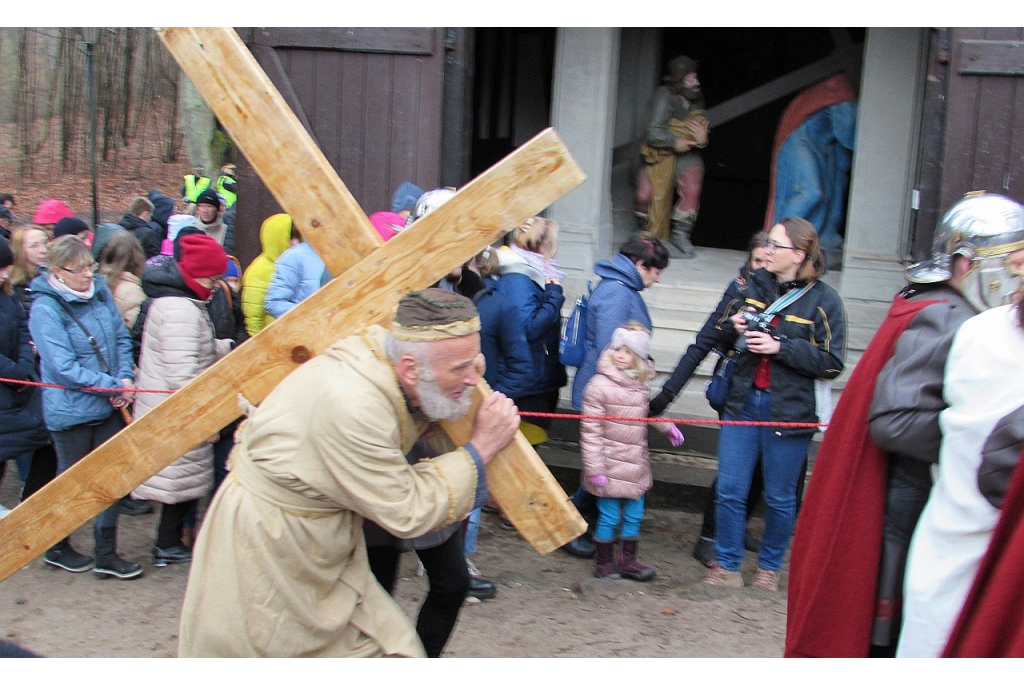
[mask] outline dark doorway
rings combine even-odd
[[[707,108],[713,107],[827,57],[839,48],[838,41],[863,47],[865,29],[840,29],[838,34],[827,28],[664,28],[662,32],[660,65],[664,66],[673,56],[684,54],[700,62],[699,74]],[[762,227],[767,206],[771,157],[776,128],[784,109],[797,94],[793,92],[714,128],[709,146],[704,152],[705,179],[693,242],[700,246],[745,250],[749,236]]]
[[[475,66],[473,97],[473,130],[471,164],[472,176],[480,174],[550,124],[552,81],[556,33],[556,28],[477,28],[475,38]]]

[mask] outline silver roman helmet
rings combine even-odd
[[[950,207],[943,216],[936,231],[932,252],[932,259],[908,266],[905,273],[908,281],[923,284],[945,282],[952,278],[952,262],[956,254],[971,260],[971,268],[964,277],[960,289],[965,298],[980,311],[1009,303],[1009,297],[1020,285],[1020,277],[1010,272],[1006,259],[1010,253],[1024,248],[1024,207],[1007,197],[980,191],[970,193]]]

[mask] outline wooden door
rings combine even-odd
[[[445,33],[443,28],[241,28],[239,34],[366,213],[390,209],[390,197],[401,182],[410,180],[426,190],[439,186],[442,142],[442,94],[445,60]],[[282,210],[243,158],[238,165],[240,195],[236,228],[236,253],[246,265],[261,251],[258,228],[266,217]]]

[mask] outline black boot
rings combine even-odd
[[[606,579],[621,579],[620,574],[615,570],[614,555],[614,543],[610,542],[596,542],[596,555],[594,571],[595,577]]]
[[[140,565],[123,559],[116,554],[116,537],[117,531],[116,527],[96,529],[95,538],[95,546],[96,560],[94,569],[94,575],[101,579],[111,576],[126,580],[141,576],[143,571]]]
[[[654,569],[643,564],[637,559],[638,543],[637,539],[621,539],[621,554],[619,568],[622,576],[626,578],[642,582],[648,581],[654,578],[656,574]]]
[[[94,559],[78,552],[72,547],[69,538],[65,538],[47,551],[44,557],[45,563],[76,573],[88,571],[94,567]]]
[[[690,214],[679,220],[673,219],[671,225],[670,241],[681,253],[681,258],[686,259],[692,258],[695,254],[694,247],[691,242],[691,237],[696,219],[696,214]]]
[[[580,558],[593,558],[596,551],[595,545],[586,538],[586,533],[572,540],[561,548],[571,555]]]
[[[170,564],[187,563],[192,560],[192,554],[190,550],[183,545],[179,544],[166,548],[162,548],[155,546],[151,549],[155,567],[165,567]]]

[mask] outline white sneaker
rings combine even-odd
[[[4,518],[6,516],[11,513],[11,510],[7,508],[2,505],[0,505],[0,519]]]

